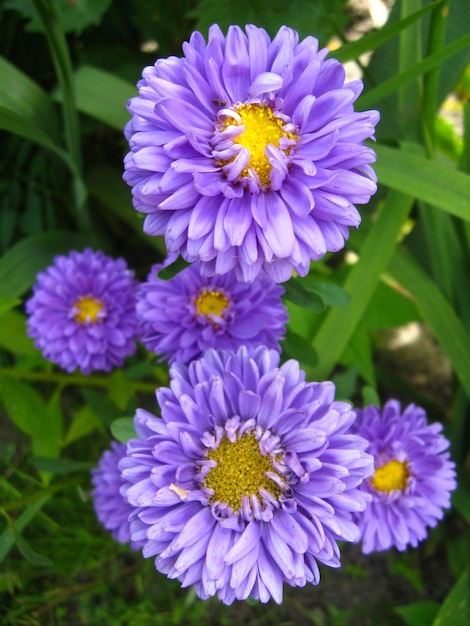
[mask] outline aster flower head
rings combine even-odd
[[[38,349],[42,350],[44,357],[70,373],[78,368],[86,375],[95,370],[109,371],[114,367],[122,365],[124,358],[134,353],[136,349],[135,342],[138,324],[135,309],[138,284],[134,279],[134,273],[129,270],[124,260],[110,258],[100,251],[95,252],[87,248],[84,252],[71,251],[68,256],[56,256],[52,265],[38,275],[32,297],[25,303],[28,316],[27,327],[29,336],[33,338]]]
[[[455,464],[451,460],[448,452],[449,442],[441,433],[442,427],[440,423],[428,424],[425,410],[412,404],[402,411],[400,403],[396,400],[389,400],[381,410],[374,405],[357,411],[358,418],[352,429],[369,441],[367,451],[374,456],[375,471],[372,477],[364,482],[361,488],[364,492],[372,496],[372,500],[365,510],[356,514],[356,520],[361,530],[362,549],[365,554],[394,547],[403,552],[408,546],[414,547],[427,536],[427,527],[434,527],[443,516],[443,509],[450,508],[450,493],[456,486]]]
[[[105,529],[109,531],[114,539],[123,544],[129,544],[136,551],[141,545],[137,542],[131,541],[129,522],[129,516],[134,508],[125,501],[120,493],[120,489],[124,482],[118,467],[119,462],[126,454],[126,444],[114,441],[108,450],[104,451],[97,466],[91,471],[93,488],[91,494],[93,498],[93,505],[98,519]]]
[[[194,263],[169,281],[159,279],[157,274],[162,266],[156,265],[152,268],[147,281],[141,285],[138,293],[137,314],[141,322],[141,341],[149,350],[161,355],[172,363],[176,361],[186,363],[200,357],[207,348],[236,349],[241,345],[252,347],[262,345],[280,351],[279,342],[283,338],[288,317],[286,308],[281,299],[284,290],[265,274],[248,284],[237,281],[233,270],[222,276],[202,277],[199,271],[199,264]]]
[[[128,442],[127,456],[119,463],[125,483],[121,492],[135,509],[130,519],[132,539],[143,543],[144,557],[154,557],[157,570],[181,581],[183,587],[194,585],[199,598],[207,598],[216,594],[225,603],[250,597],[266,602],[271,598],[281,603],[283,582],[295,587],[319,583],[318,561],[334,568],[340,566],[337,540],[354,541],[358,539],[358,529],[352,520],[352,512],[363,510],[370,496],[357,488],[372,471],[372,458],[363,451],[367,443],[362,437],[348,433],[355,414],[348,404],[334,401],[334,385],[330,383],[307,383],[298,363],[292,360],[279,367],[278,352],[261,347],[251,352],[242,346],[237,352],[208,350],[203,357],[187,366],[176,364],[170,368],[170,388],[157,389],[157,399],[161,409],[161,419],[139,408],[134,419],[138,438]]]
[[[183,46],[184,57],[160,59],[145,69],[138,85],[139,95],[127,103],[132,118],[124,130],[131,149],[125,159],[125,180],[132,188],[134,207],[147,215],[143,227],[148,235],[164,235],[169,252],[179,252],[189,262],[200,260],[203,275],[223,274],[234,268],[239,280],[250,282],[263,269],[279,283],[290,279],[294,268],[302,277],[308,273],[310,261],[319,259],[328,251],[340,251],[351,227],[357,228],[361,218],[354,204],[367,203],[376,189],[376,178],[369,164],[375,161],[375,152],[364,144],[365,139],[373,137],[379,115],[377,111],[355,112],[353,106],[363,87],[361,80],[345,83],[345,69],[336,59],[326,59],[329,49],[318,50],[318,40],[310,36],[300,42],[298,32],[283,26],[272,41],[262,28],[230,26],[226,37],[216,24],[209,29],[208,43],[198,31]]]

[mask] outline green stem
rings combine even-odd
[[[109,378],[105,376],[88,376],[76,374],[74,375],[58,374],[51,372],[35,372],[16,370],[5,368],[0,368],[0,376],[3,375],[16,379],[59,384],[64,387],[70,385],[100,387],[108,388],[109,384]],[[129,387],[135,392],[153,393],[160,382],[148,383],[140,381],[128,381]]]
[[[81,231],[88,232],[92,229],[86,201],[86,190],[82,178],[82,160],[79,118],[76,102],[73,72],[73,68],[65,35],[61,25],[57,0],[32,0],[35,8],[42,22],[56,72],[62,92],[62,105],[64,121],[64,127],[67,149],[78,173],[74,177],[73,182],[74,200],[77,223]]]

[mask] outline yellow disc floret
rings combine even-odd
[[[74,316],[74,320],[80,324],[91,323],[95,323],[100,320],[98,318],[99,313],[103,308],[104,306],[102,302],[95,298],[85,296],[78,299],[75,303],[73,309],[77,311]]]
[[[241,119],[240,124],[233,117],[227,117],[224,121],[225,128],[230,125],[243,125],[246,129],[234,139],[234,143],[239,144],[250,151],[250,159],[246,168],[240,173],[240,177],[248,177],[251,169],[256,172],[263,187],[269,186],[272,167],[266,154],[266,147],[271,144],[279,149],[281,137],[286,137],[297,142],[298,136],[294,133],[284,131],[285,122],[276,116],[268,105],[254,104],[244,104],[233,108]],[[290,147],[286,149],[286,154],[290,149]]]
[[[209,316],[214,315],[220,317],[229,304],[229,300],[225,295],[225,294],[219,291],[209,291],[205,290],[196,298],[195,303],[197,314],[201,314],[210,319]]]
[[[386,463],[382,466],[376,469],[371,481],[372,486],[378,491],[389,492],[396,490],[402,490],[406,488],[408,477],[409,479],[410,473],[408,467],[408,463],[395,460],[393,460]]]
[[[210,451],[206,458],[217,462],[216,466],[211,469],[205,478],[205,486],[215,491],[210,502],[227,503],[236,512],[240,510],[243,496],[259,495],[259,489],[263,488],[277,498],[281,495],[280,487],[271,479],[266,476],[266,472],[274,472],[269,456],[262,455],[259,445],[254,435],[246,433],[233,444],[225,435],[217,449]]]

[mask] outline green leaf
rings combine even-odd
[[[37,126],[34,121],[19,113],[8,109],[0,105],[0,130],[4,130],[27,139],[51,151],[55,154],[65,163],[72,173],[77,174],[77,169],[75,164],[67,152],[52,140],[50,136],[43,131],[41,127]]]
[[[469,592],[468,594],[469,575],[468,568],[462,574],[444,601],[435,619],[432,623],[432,626],[455,626],[466,623],[469,609],[468,602]]]
[[[314,313],[322,313],[325,309],[325,303],[321,297],[315,293],[306,289],[302,283],[302,279],[292,278],[287,282],[283,284],[285,291],[284,297],[295,304]]]
[[[176,260],[159,271],[157,275],[160,280],[164,280],[166,281],[170,280],[190,265],[189,263],[179,256]]]
[[[433,332],[435,337],[442,347],[450,361],[468,397],[470,398],[470,337],[451,305],[442,294],[440,290],[421,268],[411,255],[399,249],[394,253],[389,270],[392,275],[416,300],[416,304],[424,319]]]
[[[92,389],[82,388],[81,393],[85,401],[96,415],[106,426],[110,425],[120,412],[117,408],[115,404],[102,394]]]
[[[425,15],[425,14],[443,4],[443,0],[439,0],[426,6],[403,19],[398,22],[390,23],[384,26],[377,31],[373,31],[361,37],[357,40],[346,44],[334,51],[333,56],[343,63],[347,61],[358,59],[362,54],[375,49],[391,39]]]
[[[376,387],[376,382],[372,357],[372,349],[368,331],[365,323],[361,322],[357,327],[341,357],[341,364],[350,367],[356,366],[364,380],[374,387]]]
[[[380,183],[398,191],[402,191],[462,219],[470,221],[470,205],[468,201],[470,197],[470,175],[453,169],[443,164],[428,159],[407,149],[394,149],[377,144],[376,149],[377,155],[377,161],[374,166]]]
[[[21,553],[24,558],[34,566],[47,567],[51,566],[53,563],[49,558],[42,555],[38,554],[22,536],[16,530],[15,526],[11,522],[10,527],[15,539],[17,546]]]
[[[132,386],[122,370],[117,369],[109,375],[108,395],[109,399],[121,410],[125,410],[133,394]]]
[[[134,425],[134,419],[130,417],[122,417],[115,420],[111,425],[111,432],[114,438],[118,441],[122,443],[127,443],[130,439],[138,437],[137,436]]]
[[[38,273],[52,263],[54,257],[59,254],[66,254],[72,249],[81,249],[87,241],[84,236],[68,231],[52,231],[47,233],[43,233],[29,237],[20,241],[6,252],[0,259],[0,297],[7,298],[13,298],[23,295],[34,283]]]
[[[83,406],[75,412],[73,419],[65,437],[64,445],[68,445],[73,442],[87,435],[91,432],[102,427],[102,423],[90,407],[86,406]]]
[[[2,297],[0,295],[0,315],[12,309],[16,306],[21,303],[21,300],[17,299]]]
[[[26,508],[24,512],[13,522],[14,528],[14,533],[11,528],[7,528],[0,536],[0,563],[4,560],[10,549],[14,546],[16,541],[15,536],[23,530],[41,509],[51,497],[51,493],[40,496]]]
[[[346,306],[350,300],[349,294],[337,283],[320,281],[314,276],[309,275],[302,279],[302,286],[304,286],[306,290],[319,296],[326,306],[331,307],[337,307]]]
[[[437,52],[429,56],[424,60],[405,70],[359,97],[357,104],[360,109],[366,109],[406,86],[424,74],[437,67],[444,61],[450,58],[466,48],[470,45],[470,35],[466,35]]]
[[[59,456],[61,445],[62,424],[58,420],[54,411],[50,411],[36,390],[24,383],[4,375],[0,379],[0,397],[5,407],[6,412],[17,427],[31,437],[33,453],[38,456],[43,456],[49,458],[54,458]]]
[[[436,615],[440,605],[436,602],[431,600],[424,600],[426,601],[419,602],[405,606],[395,607],[394,611],[401,616],[408,626],[429,626]]]
[[[159,236],[150,236],[143,232],[143,215],[138,212],[133,208],[130,189],[127,184],[123,181],[121,172],[104,165],[98,165],[88,172],[86,179],[87,186],[90,194],[101,202],[111,214],[132,228],[132,231],[148,245],[156,248],[162,257],[166,256],[166,249],[163,238]]]
[[[60,136],[57,107],[49,96],[38,85],[19,69],[4,58],[0,56],[0,74],[2,78],[2,88],[0,92],[0,107],[16,114],[29,121],[44,132],[54,144],[59,144]]]
[[[60,19],[60,24],[64,32],[79,34],[86,28],[93,25],[99,25],[105,12],[107,11],[113,0],[71,0],[58,3]],[[4,0],[5,7],[18,12],[25,18],[29,20],[26,26],[26,30],[32,32],[43,32],[43,27],[41,22],[38,17],[31,0]]]
[[[319,327],[314,336],[312,344],[319,356],[319,362],[312,373],[314,380],[325,380],[339,360],[354,333],[356,327],[360,322],[375,291],[382,275],[386,270],[403,226],[413,203],[412,197],[396,192],[391,192],[385,201],[360,251],[359,261],[352,267],[342,287],[351,297],[350,303],[345,307],[328,309],[323,316]]]
[[[126,107],[126,103],[130,98],[138,95],[136,86],[113,74],[91,66],[83,66],[75,73],[75,83],[77,106],[80,111],[101,122],[123,133],[124,127],[131,117]]]
[[[95,463],[78,461],[67,459],[52,459],[40,457],[34,457],[28,462],[39,471],[46,472],[52,474],[66,474],[83,471],[88,472],[95,466]]]
[[[24,315],[16,311],[11,310],[2,314],[0,324],[0,347],[5,349],[16,355],[25,356],[35,356],[39,354],[34,345],[33,340],[28,337],[26,333],[26,320]]]
[[[318,356],[313,348],[309,344],[307,340],[289,328],[286,333],[285,340],[281,343],[283,352],[288,358],[295,359],[302,363],[314,366],[318,361]]]
[[[459,485],[456,490],[452,494],[452,505],[460,514],[466,520],[469,525],[470,523],[470,490],[463,485]]]
[[[372,406],[371,405],[379,407],[381,406],[381,402],[376,389],[371,386],[367,385],[362,388],[363,402],[362,407]]]

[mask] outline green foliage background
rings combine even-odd
[[[397,0],[387,25],[347,44],[345,33],[359,18],[344,0],[172,0],[4,0],[0,2],[0,425],[0,623],[10,625],[279,624],[301,623],[319,625],[391,624],[459,626],[464,623],[468,590],[468,550],[470,514],[469,464],[470,332],[470,105],[470,3],[466,0]],[[283,606],[245,603],[225,608],[216,599],[201,603],[193,593],[157,574],[152,564],[114,542],[96,522],[89,496],[89,472],[113,436],[125,440],[129,435],[129,418],[139,405],[155,411],[154,389],[168,381],[167,370],[142,349],[111,375],[66,375],[42,359],[25,332],[24,306],[37,272],[47,266],[56,254],[91,246],[125,258],[143,280],[152,264],[164,256],[163,241],[143,235],[140,216],[132,209],[130,189],[122,182],[122,159],[128,148],[121,132],[129,117],[125,106],[144,67],[158,56],[179,55],[193,28],[205,31],[214,21],[222,25],[256,23],[273,35],[283,23],[297,29],[302,37],[312,34],[325,46],[334,35],[343,44],[332,53],[343,63],[373,53],[363,72],[365,87],[358,109],[378,108],[382,114],[377,134],[379,192],[369,206],[361,208],[363,223],[348,241],[345,251],[314,264],[307,279],[293,278],[286,286],[286,300],[291,318],[282,358],[297,357],[310,380],[334,379],[340,397],[361,405],[396,397],[423,405],[431,418],[444,422],[460,476],[451,511],[418,550],[362,557],[357,546],[344,546],[342,570],[324,571],[318,588],[286,590]],[[425,382],[420,384],[409,358],[392,364],[383,356],[383,334],[411,322],[425,325],[433,351],[423,354]],[[440,362],[447,365],[444,388],[434,389],[430,374]],[[442,106],[458,111],[460,127],[442,116]]]

